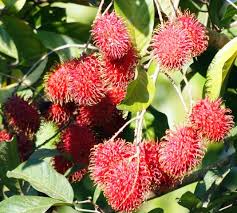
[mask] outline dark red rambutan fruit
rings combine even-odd
[[[138,208],[142,203],[144,201],[147,194],[151,189],[152,181],[152,177],[149,168],[147,164],[146,157],[144,150],[140,147],[136,149],[136,147],[134,144],[134,153],[130,157],[124,158],[119,161],[113,165],[110,169],[109,174],[106,179],[106,184],[104,189],[104,193],[109,203],[115,211],[130,212]]]
[[[56,104],[52,103],[46,113],[46,118],[54,122],[60,126],[69,122],[71,115],[72,117],[73,111],[73,110],[71,106],[67,104],[68,105],[64,105]]]
[[[201,161],[204,155],[204,147],[198,134],[193,128],[189,127],[183,127],[174,131],[170,130],[166,132],[165,141],[160,142],[159,157],[159,161],[161,168],[164,172],[170,176],[178,179],[182,179],[182,177],[196,167]]]
[[[69,160],[64,157],[65,156],[59,155],[61,156],[55,156],[53,159],[53,165],[56,171],[62,174],[65,174],[68,170],[74,166],[74,163],[73,163]],[[79,182],[87,172],[87,170],[85,167],[74,172],[68,176],[68,178],[70,182]]]
[[[94,22],[92,28],[92,36],[95,42],[95,43],[105,55],[113,59],[118,59],[124,56],[128,51],[131,46],[131,44],[129,36],[126,27],[121,18],[117,16],[113,11],[111,14],[107,13],[104,15],[99,16]]]
[[[45,76],[44,82],[45,92],[49,100],[55,103],[61,104],[67,103],[71,101],[71,97],[69,92],[68,89],[68,79],[70,78],[70,74],[71,70],[73,70],[75,66],[74,60],[72,60],[58,65],[54,67],[54,69]]]
[[[108,57],[103,57],[103,62],[104,66],[102,73],[103,78],[107,85],[118,86],[126,87],[125,86],[132,80],[133,80],[135,73],[135,69],[137,61],[137,56],[135,50],[131,47],[128,52],[121,58],[116,60],[112,60]]]
[[[204,25],[199,22],[195,16],[195,15],[187,11],[188,12],[182,13],[180,13],[175,21],[177,25],[183,29],[187,30],[190,37],[192,41],[193,45],[192,52],[192,56],[195,57],[199,55],[206,50],[206,49],[208,45],[208,40],[207,31]]]
[[[22,162],[25,161],[29,158],[33,151],[35,145],[33,141],[28,138],[24,133],[21,133],[17,135],[17,143],[20,159]]]
[[[120,86],[110,86],[108,89],[107,94],[106,94],[109,98],[112,104],[113,103],[115,105],[120,104],[123,99],[125,98],[126,94],[127,86],[122,86],[122,85]]]
[[[110,122],[113,118],[113,117],[118,111],[116,108],[116,106],[112,104],[110,99],[108,97],[104,97],[100,102],[92,106],[83,106],[79,108],[79,114],[76,119],[79,125],[84,124],[88,126],[102,126],[106,123]]]
[[[101,69],[102,69],[100,60],[94,55],[89,55],[87,56],[83,56],[79,59],[75,59],[71,61],[70,74],[70,76],[68,86],[68,90],[74,102],[80,105],[92,105],[97,103],[101,101],[101,100],[105,95],[106,92],[104,84],[101,79]]]
[[[207,138],[212,141],[219,141],[223,139],[229,133],[230,129],[234,126],[233,117],[231,114],[231,110],[230,109],[226,109],[221,107],[222,103],[222,100],[220,99],[214,101],[210,100],[207,98],[204,99],[199,101],[193,106],[191,115],[190,115],[189,119],[193,128],[195,128],[202,136]]]
[[[167,24],[163,27],[160,27],[155,33],[153,37],[152,42],[153,53],[155,57],[159,62],[162,67],[162,68],[170,70],[175,69],[173,70],[180,69],[191,59],[191,52],[193,48],[193,43],[191,39],[187,30],[174,26],[174,25]]]
[[[6,103],[4,105],[4,113],[6,116],[6,120],[8,123],[17,133],[22,132],[28,135],[29,134],[35,133],[39,128],[40,124],[40,117],[38,112],[36,108],[31,104],[27,101],[24,100],[18,96],[12,96],[12,97],[8,99]]]
[[[6,142],[11,141],[12,137],[7,131],[8,130],[2,129],[4,130],[0,130],[0,144],[2,142]]]
[[[73,124],[74,125],[71,125],[63,131],[61,137],[61,141],[58,145],[59,149],[64,152],[72,156],[73,160],[73,162],[78,163],[84,165],[88,165],[89,161],[89,159],[90,149],[96,144],[96,140],[94,135],[91,130],[87,127]]]
[[[114,141],[112,141],[108,140],[95,146],[94,147],[91,151],[90,159],[89,170],[90,171],[92,180],[97,184],[102,187],[104,187],[107,182],[107,178],[110,174],[110,169],[116,164],[123,159],[129,157],[133,154],[134,154],[134,149],[131,144],[122,139],[118,139]]]

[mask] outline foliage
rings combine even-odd
[[[95,187],[88,174],[84,175],[87,171],[89,157],[81,163],[75,162],[74,150],[70,150],[70,144],[62,148],[57,144],[62,140],[61,133],[72,123],[78,122],[87,113],[93,113],[89,119],[81,121],[95,136],[97,144],[116,136],[116,132],[127,141],[145,140],[163,140],[168,128],[175,130],[177,126],[183,126],[187,124],[187,117],[196,101],[205,97],[212,99],[223,98],[225,107],[231,109],[233,117],[237,115],[237,0],[232,0],[232,4],[225,0],[219,1],[175,0],[171,1],[163,0],[107,0],[103,1],[95,0],[79,0],[75,1],[53,0],[0,0],[0,130],[6,129],[13,138],[9,141],[0,140],[0,212],[70,213],[88,211],[97,213],[108,212],[114,212],[104,196],[101,187]],[[64,113],[71,109],[70,120],[62,125],[54,123],[46,116],[51,103],[45,95],[44,87],[47,77],[58,64],[95,52],[100,54],[91,37],[91,29],[97,16],[106,10],[113,11],[122,19],[126,26],[133,45],[137,52],[137,62],[134,73],[135,77],[125,85],[119,84],[113,87],[121,89],[123,98],[117,102],[114,108],[106,100],[98,112],[92,105],[87,108],[80,107],[76,109],[74,105],[66,104]],[[156,191],[149,197],[147,202],[134,212],[173,212],[173,210],[180,212],[235,212],[237,208],[236,204],[237,192],[237,165],[236,160],[237,144],[237,132],[235,126],[222,141],[225,143],[214,143],[205,147],[206,153],[201,165],[194,171],[189,171],[175,186]],[[180,71],[165,72],[153,56],[151,45],[153,36],[162,23],[175,15],[179,9],[183,11],[190,10],[208,30],[209,41],[207,50],[199,56],[194,58]],[[8,118],[4,112],[4,106],[10,96],[18,95],[31,102],[37,109],[41,117],[41,124],[39,130],[24,138],[22,134],[16,133],[8,122]],[[80,183],[75,180],[80,179],[84,176]],[[28,116],[22,115],[26,120]],[[77,138],[83,138],[80,134]],[[65,163],[62,167],[61,162]]]

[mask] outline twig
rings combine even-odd
[[[231,1],[230,0],[226,0],[226,2],[227,2],[237,10],[237,6]]]
[[[181,101],[185,111],[188,112],[188,109],[185,102],[180,89],[176,84],[169,74],[166,72],[163,73],[166,75],[166,76],[170,81],[177,93]]]
[[[173,12],[172,16],[175,17],[178,15],[175,7],[172,0],[169,0],[169,2],[172,8]]]
[[[162,28],[164,24],[164,23],[161,11],[161,7],[158,1],[159,0],[154,0],[154,2],[155,2],[158,13],[158,14],[160,21]]]
[[[139,116],[137,116],[133,118],[126,122],[116,133],[112,136],[110,140],[113,141],[126,127],[132,122],[136,120],[138,120]]]
[[[193,101],[192,93],[192,89],[188,81],[186,76],[186,72],[183,72],[183,79],[185,83],[185,84],[187,87],[188,93],[190,104],[190,109],[189,107],[190,112],[191,112]]]

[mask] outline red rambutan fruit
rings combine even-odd
[[[89,163],[89,159],[90,149],[96,144],[96,140],[94,135],[92,131],[87,127],[73,124],[74,125],[71,125],[63,131],[61,137],[61,141],[58,145],[60,150],[72,156],[73,160],[73,162],[78,163],[83,165],[87,165]]]
[[[31,140],[23,133],[21,133],[17,135],[17,144],[19,152],[20,159],[22,162],[27,160],[29,158],[33,151],[35,145],[32,140]]]
[[[31,104],[27,101],[24,100],[18,96],[13,96],[8,99],[4,105],[4,115],[5,113],[7,119],[6,120],[11,127],[17,132],[23,132],[26,134],[30,134],[34,133],[39,129],[40,123],[40,117],[38,112],[36,108]]]
[[[182,127],[174,131],[168,130],[165,137],[165,141],[160,142],[159,157],[159,161],[161,168],[164,172],[170,176],[178,179],[182,179],[184,175],[196,167],[201,161],[204,155],[204,147],[198,134],[197,131],[190,127]]]
[[[55,156],[53,159],[53,165],[56,171],[62,174],[65,174],[68,170],[74,166],[74,164],[63,156],[61,155],[59,156]],[[76,171],[71,174],[70,174],[68,178],[70,182],[79,182],[87,172],[87,169],[85,168],[83,168]]]
[[[182,13],[180,13],[175,21],[181,28],[187,30],[188,33],[192,41],[193,45],[192,52],[192,56],[195,57],[199,55],[206,50],[208,44],[208,40],[207,31],[204,25],[199,22],[195,16],[195,15],[187,11],[188,12]]]
[[[120,104],[123,99],[125,98],[126,94],[127,86],[110,86],[108,89],[107,94],[106,94],[109,98],[112,104],[113,103],[115,105]]]
[[[105,95],[106,92],[105,87],[101,79],[101,63],[99,59],[94,55],[89,55],[87,56],[83,56],[79,59],[75,59],[71,61],[70,74],[69,82],[68,85],[68,89],[73,101],[78,104],[81,105],[92,105],[97,103],[101,101],[101,100]]]
[[[53,71],[49,72],[45,77],[44,80],[45,92],[49,100],[55,103],[61,104],[70,102],[71,98],[70,94],[68,90],[68,80],[70,77],[70,73],[71,69],[74,69],[75,64],[73,60],[72,61],[68,61],[64,63],[60,64],[54,67]]]
[[[167,23],[164,27],[160,27],[155,33],[153,37],[152,42],[153,53],[155,57],[159,62],[162,67],[162,68],[170,70],[175,69],[173,70],[180,69],[191,59],[192,44],[193,45],[192,41],[187,30],[168,24]]]
[[[93,24],[92,29],[92,36],[95,42],[95,43],[105,55],[113,59],[118,59],[124,56],[128,51],[131,46],[131,44],[129,36],[126,27],[121,18],[117,16],[113,11],[111,14],[107,13],[104,15],[98,17]]]
[[[3,142],[4,142],[7,141],[5,142],[11,141],[12,137],[7,131],[8,130],[2,129],[4,130],[0,130],[0,143]]]
[[[133,154],[134,154],[134,149],[131,144],[122,139],[117,139],[113,141],[109,140],[99,144],[95,146],[94,147],[91,151],[90,157],[89,172],[90,170],[92,180],[97,184],[102,187],[104,187],[107,181],[106,182],[107,176],[111,175],[110,174],[110,169],[116,164],[123,159],[129,157]]]
[[[113,165],[110,169],[109,174],[106,179],[106,184],[104,189],[104,193],[109,203],[115,211],[130,212],[138,208],[142,203],[145,199],[145,197],[150,190],[151,190],[152,178],[148,165],[147,166],[146,156],[143,149],[142,150],[140,146],[138,150],[134,145],[134,153],[130,157],[124,158],[119,161]]]
[[[190,115],[189,119],[193,128],[195,128],[202,136],[207,138],[212,141],[219,141],[223,139],[229,133],[230,129],[234,126],[233,117],[234,116],[230,115],[231,111],[230,109],[221,108],[222,102],[221,98],[214,101],[210,100],[206,98],[199,101],[193,106],[191,115]]]
[[[107,85],[117,86],[121,86],[125,87],[132,80],[133,80],[135,73],[135,69],[137,61],[137,56],[135,50],[131,47],[128,52],[121,58],[116,60],[112,60],[108,57],[103,57],[103,67],[102,74],[103,78]]]
[[[73,112],[71,107],[69,106],[71,105],[64,105],[56,104],[52,103],[46,113],[46,118],[54,122],[60,126],[63,124],[65,124],[69,121],[71,116],[72,116]]]
[[[118,111],[116,108],[116,106],[112,104],[110,99],[108,97],[104,97],[100,102],[92,106],[83,106],[79,108],[79,114],[76,119],[78,124],[80,125],[83,124],[90,126],[102,126],[106,123],[110,122],[113,118],[113,117]]]

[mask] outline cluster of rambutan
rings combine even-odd
[[[217,142],[223,140],[233,126],[233,116],[230,115],[230,110],[221,107],[222,102],[221,99],[212,101],[207,98],[197,102],[193,109],[186,126],[180,127],[173,130],[167,130],[166,134],[160,142],[150,141],[143,141],[138,144],[128,143],[122,139],[112,140],[108,140],[101,144],[95,146],[92,151],[90,159],[90,167],[91,177],[94,181],[102,189],[110,204],[117,211],[129,212],[134,210],[144,201],[147,194],[152,190],[156,190],[161,191],[173,186],[181,181],[185,175],[186,175],[199,165],[204,156],[207,144],[215,141]]]
[[[63,154],[54,158],[54,165],[56,170],[64,174],[69,168],[78,164],[84,168],[69,176],[74,181],[78,181],[85,174],[89,159],[90,149],[102,139],[111,137],[124,123],[121,112],[116,109],[116,105],[120,103],[124,98],[128,84],[134,77],[137,56],[129,37],[127,30],[123,21],[113,12],[98,17],[95,21],[92,27],[92,37],[96,45],[99,49],[99,53],[88,54],[82,56],[78,59],[72,59],[56,66],[45,78],[45,92],[48,98],[52,103],[46,114],[47,119],[55,122],[60,126],[71,123],[61,134],[61,140],[57,145],[57,149]]]
[[[206,50],[208,44],[208,40],[207,31],[204,25],[203,25],[196,19],[194,15],[186,11],[185,13],[179,12],[177,16],[158,27],[153,37],[152,42],[153,54],[158,60],[163,69],[168,70],[179,70],[194,57],[198,56]]]

